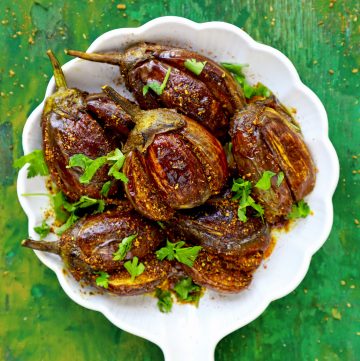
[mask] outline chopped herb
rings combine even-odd
[[[114,253],[113,254],[113,259],[114,261],[118,261],[123,260],[130,249],[131,249],[133,241],[137,236],[138,235],[137,233],[132,235],[131,235],[122,239],[118,246],[118,250]]]
[[[152,81],[143,87],[143,95],[145,96],[147,93],[150,87],[157,95],[161,95],[163,92],[166,86],[170,75],[171,69],[171,67],[169,67],[166,74],[164,79],[161,85],[156,81]]]
[[[157,258],[160,260],[164,260],[165,258],[169,260],[173,260],[175,259],[180,262],[192,268],[194,262],[197,258],[198,254],[202,248],[201,246],[187,247],[183,247],[186,243],[182,241],[176,243],[172,243],[167,240],[167,245],[156,251]]]
[[[157,223],[160,227],[161,229],[165,229],[166,227],[163,222],[159,221],[157,221]]]
[[[27,171],[27,178],[31,178],[37,176],[37,175],[44,176],[48,175],[49,171],[45,161],[43,151],[41,150],[34,150],[34,151],[21,157],[14,161],[13,166],[18,169],[22,168],[25,164],[29,163],[30,164]]]
[[[230,72],[236,75],[244,77],[243,68],[248,66],[249,65],[245,64],[227,63],[221,63],[222,66]]]
[[[79,201],[74,203],[70,203],[65,200],[64,196],[62,196],[62,199],[59,199],[57,207],[61,209],[62,207],[70,214],[63,225],[57,229],[56,234],[61,235],[65,231],[71,227],[79,218],[76,214],[76,210],[91,207],[97,205],[97,209],[92,213],[100,213],[104,211],[105,205],[105,201],[100,199],[96,199],[86,196],[82,196]]]
[[[144,272],[145,268],[144,264],[142,263],[138,264],[138,257],[135,256],[131,261],[128,261],[124,263],[124,266],[131,276],[131,281],[134,281],[136,277],[140,275]]]
[[[90,183],[91,180],[99,168],[106,164],[107,160],[106,156],[104,156],[97,158],[93,160],[89,158],[83,154],[75,154],[70,158],[68,167],[67,168],[75,167],[79,167],[84,169],[84,173],[80,176],[79,180],[81,184],[86,184]]]
[[[120,180],[126,183],[128,182],[128,178],[126,177],[124,173],[120,172],[120,170],[122,167],[125,161],[125,156],[117,147],[115,150],[107,155],[107,159],[112,165],[110,169],[109,170],[108,175],[112,176],[116,179]]]
[[[247,219],[246,212],[246,208],[249,206],[256,210],[261,218],[263,218],[264,211],[262,206],[256,203],[255,203],[254,199],[250,196],[252,186],[250,181],[246,181],[241,178],[237,179],[233,181],[232,191],[236,194],[231,198],[234,200],[239,200],[238,215],[239,220],[246,223]]]
[[[171,293],[168,291],[163,290],[159,288],[157,288],[155,294],[158,299],[157,305],[159,309],[162,313],[168,313],[171,311],[173,302],[172,300]]]
[[[108,288],[109,280],[110,275],[108,273],[101,271],[99,272],[97,272],[95,273],[100,275],[96,278],[96,282],[97,286],[102,287],[106,289]]]
[[[284,173],[281,171],[280,171],[277,176],[277,186],[278,188],[281,184],[284,178]]]
[[[181,279],[174,287],[175,292],[176,291],[178,297],[182,300],[188,302],[193,302],[195,301],[197,303],[200,297],[200,295],[201,287],[195,284],[190,277],[189,277]]]
[[[245,76],[243,72],[243,68],[248,65],[235,64],[227,63],[221,63],[222,66],[229,71],[234,74],[235,79],[243,89],[245,97],[249,99],[255,96],[268,97],[272,94],[266,86],[261,83],[258,83],[254,86],[250,85],[247,81]]]
[[[196,61],[196,59],[187,59],[184,63],[185,68],[197,75],[197,76],[200,75],[207,62],[208,61],[200,62]]]
[[[269,190],[271,186],[271,178],[277,174],[271,171],[264,171],[263,175],[255,185],[256,188],[263,190]]]
[[[56,233],[57,235],[61,235],[74,224],[75,224],[79,217],[73,213],[72,212],[66,221],[61,227],[57,228]]]
[[[108,181],[104,183],[100,192],[100,194],[104,196],[105,197],[107,197],[111,186],[111,181]]]
[[[41,225],[41,226],[34,227],[34,231],[39,234],[40,238],[41,239],[45,238],[50,232],[50,227],[46,222],[44,219]]]
[[[80,183],[84,184],[88,184],[91,180],[99,168],[100,168],[106,164],[112,165],[109,170],[108,175],[112,176],[116,179],[119,179],[126,183],[129,182],[127,178],[124,173],[119,172],[123,165],[125,160],[125,156],[117,147],[115,150],[109,153],[105,156],[100,157],[93,160],[89,158],[83,154],[76,154],[71,157],[69,161],[67,168],[78,167],[84,169],[84,173],[79,178]]]
[[[291,212],[288,214],[287,218],[290,219],[304,218],[308,216],[310,213],[310,208],[308,204],[302,200],[301,200],[296,204],[294,204],[293,203]]]

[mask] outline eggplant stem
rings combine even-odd
[[[60,253],[60,246],[59,241],[52,242],[44,241],[37,241],[29,239],[26,239],[22,241],[21,245],[24,247],[30,248],[36,250],[52,253],[59,255]]]
[[[55,80],[56,88],[58,90],[61,88],[67,89],[67,84],[63,72],[59,63],[57,59],[53,53],[51,49],[47,50],[47,54],[51,62],[53,69],[54,76]]]
[[[102,87],[102,89],[113,101],[121,106],[133,119],[135,121],[141,110],[138,106],[130,102],[129,100],[122,96],[118,93],[111,87],[107,85],[106,85]]]
[[[123,56],[121,53],[88,53],[75,50],[71,50],[65,49],[65,53],[68,55],[80,58],[85,60],[97,62],[106,63],[114,65],[120,65],[120,61],[122,60]]]

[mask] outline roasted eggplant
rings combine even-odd
[[[140,43],[129,48],[122,53],[116,52],[99,54],[93,53],[86,53],[67,49],[67,54],[92,61],[103,62],[119,66],[127,87],[133,94],[142,109],[154,109],[163,107],[175,109],[201,124],[217,137],[224,138],[229,128],[229,120],[236,110],[242,109],[246,104],[244,96],[241,88],[228,71],[221,67],[214,61],[195,52],[185,49],[147,43]],[[166,86],[160,95],[153,91],[144,92],[144,87],[152,83],[162,84],[171,66],[171,70]],[[200,73],[196,74],[187,67],[188,62],[202,64]]]
[[[316,171],[309,151],[297,127],[282,113],[261,103],[254,103],[235,115],[232,121],[231,134],[233,146],[232,150],[237,166],[238,171],[241,176],[255,184],[259,181],[265,171],[270,171],[277,175],[271,179],[271,187],[267,190],[253,188],[257,201],[264,206],[266,219],[271,223],[275,222],[290,212],[293,202],[301,199],[309,193],[314,188]],[[285,179],[279,185],[278,178],[280,172],[285,173]]]
[[[167,109],[161,109],[144,111],[118,94],[111,87],[104,87],[104,91],[115,101],[119,103],[132,117],[136,124],[122,150],[127,154],[123,170],[128,179],[125,189],[128,198],[140,213],[153,220],[166,220],[171,218],[176,209],[192,208],[202,204],[212,195],[219,193],[226,181],[228,173],[225,153],[219,141],[199,124],[187,117]]]
[[[161,262],[156,259],[153,253],[163,238],[161,229],[154,223],[145,219],[132,210],[120,210],[116,209],[99,214],[88,216],[81,219],[72,227],[63,233],[59,241],[55,242],[25,240],[22,245],[37,250],[58,254],[63,259],[65,266],[77,281],[82,280],[90,285],[97,286],[96,279],[100,271],[109,274],[107,291],[121,295],[132,295],[150,292],[167,278],[170,271],[170,264],[165,261]],[[123,262],[137,257],[145,266],[145,271],[132,282]],[[123,239],[136,234],[137,236],[133,241],[131,247],[120,260],[114,260],[114,255]]]
[[[121,145],[114,142],[112,137],[107,136],[105,130],[87,110],[89,106],[93,112],[99,116],[104,113],[104,102],[95,104],[93,100],[87,99],[88,94],[77,89],[67,88],[65,77],[57,60],[51,51],[47,52],[53,66],[56,86],[57,91],[46,99],[41,121],[42,128],[44,156],[52,178],[60,190],[72,201],[78,200],[83,194],[95,198],[101,198],[100,192],[104,183],[110,180],[108,173],[109,167],[105,166],[99,169],[89,184],[80,183],[79,179],[82,174],[80,167],[68,168],[70,156],[81,153],[92,159],[105,155]],[[114,113],[105,120],[109,125],[109,120],[116,124],[126,124],[130,129],[131,125],[128,115],[118,112]],[[119,136],[122,132],[125,140],[129,130],[118,126],[116,134]],[[115,180],[109,192],[109,196],[115,195],[119,191]],[[107,108],[113,102],[107,100]],[[112,108],[119,108],[114,103]]]

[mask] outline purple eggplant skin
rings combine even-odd
[[[103,93],[97,94],[89,94],[85,99],[87,111],[93,115],[105,131],[107,138],[112,138],[113,142],[117,144],[125,143],[130,132],[133,128],[135,124],[132,119],[122,108]]]
[[[269,149],[267,144],[261,132],[260,117],[263,111],[264,107],[256,104],[248,105],[246,110],[241,111],[237,113],[232,121],[231,137],[233,146],[232,151],[236,162],[239,175],[246,179],[251,181],[255,185],[265,171],[271,171],[277,174],[282,171],[275,157]],[[264,207],[265,219],[272,224],[278,221],[280,217],[285,216],[290,212],[293,201],[291,192],[286,181],[284,181],[277,187],[277,177],[273,177],[271,181],[271,186],[269,190],[262,190],[255,187],[252,188],[252,193],[258,202]]]
[[[247,104],[242,89],[229,72],[212,60],[195,52],[185,49],[149,43],[140,43],[132,46],[122,53],[118,52],[98,54],[67,50],[67,54],[89,60],[119,65],[127,87],[134,95],[141,108],[146,110],[163,107],[175,109],[203,125],[214,135],[221,138],[225,137],[229,127],[229,119],[234,115],[235,111],[243,108]],[[171,66],[170,75],[165,88],[160,96],[151,90],[143,95],[143,87],[152,82],[162,83],[167,72]],[[194,74],[185,67],[185,62],[192,59],[201,62],[207,62],[199,75]]]
[[[262,221],[260,217],[248,217],[247,222],[243,222],[238,219],[237,212],[239,204],[238,201],[234,201],[227,197],[214,197],[209,200],[202,206],[189,210],[179,212],[168,222],[171,227],[181,238],[190,243],[202,246],[206,251],[231,258],[245,256],[252,253],[258,252],[262,252],[268,247],[270,240],[270,235],[267,223]]]
[[[218,139],[197,122],[173,110],[164,108],[144,111],[121,96],[111,87],[106,86],[102,88],[106,94],[123,107],[132,117],[136,124],[123,148],[126,158],[122,170],[129,180],[125,185],[126,194],[136,210],[149,219],[160,221],[170,219],[177,209],[187,209],[201,205],[211,196],[219,193],[225,184],[228,176],[228,171],[225,153]]]
[[[109,273],[109,283],[107,291],[121,295],[135,295],[152,291],[168,277],[171,268],[168,262],[160,262],[155,258],[154,251],[163,239],[162,231],[156,224],[142,217],[129,207],[122,209],[117,209],[98,214],[83,217],[62,235],[59,241],[55,242],[24,240],[23,246],[60,255],[64,262],[66,268],[77,281],[81,280],[88,284],[97,287],[96,280],[99,271]],[[124,262],[136,256],[145,266],[145,272],[132,281],[128,272],[123,266]],[[124,238],[137,233],[130,249],[123,260],[113,260],[113,255],[118,249],[120,244]]]
[[[56,183],[58,189],[62,191],[70,201],[75,201],[84,195],[94,198],[101,198],[100,192],[105,182],[112,180],[108,174],[109,166],[104,166],[99,169],[89,184],[84,184],[79,181],[80,176],[84,173],[80,167],[67,168],[71,156],[79,153],[93,159],[103,156],[115,149],[117,145],[107,135],[105,131],[94,116],[87,111],[87,100],[88,94],[77,89],[67,88],[65,77],[57,60],[51,51],[47,51],[54,68],[55,80],[57,91],[46,99],[41,120],[44,156],[49,169],[52,180]],[[110,189],[109,197],[116,195],[119,189],[119,181],[114,181]]]
[[[286,216],[290,211],[293,202],[302,199],[314,189],[316,177],[316,169],[310,153],[298,128],[294,123],[289,121],[289,113],[286,117],[283,109],[276,106],[272,108],[263,103],[254,103],[235,115],[232,121],[231,134],[233,145],[233,153],[240,175],[249,180],[254,184],[260,179],[264,171],[271,171],[277,174],[271,181],[271,188],[267,190],[261,190],[255,187],[253,188],[255,196],[260,203],[264,205],[266,219],[271,223],[275,222],[282,216]],[[281,170],[285,176],[284,180],[278,187],[276,178]]]

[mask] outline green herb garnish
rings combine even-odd
[[[84,169],[84,172],[79,178],[80,183],[84,184],[88,184],[91,180],[99,168],[107,164],[111,166],[109,170],[108,175],[112,176],[116,179],[120,179],[125,183],[129,182],[124,173],[120,172],[125,160],[125,156],[117,147],[115,150],[109,153],[105,156],[100,157],[93,160],[83,154],[76,154],[71,157],[69,161],[67,168],[78,167]]]
[[[277,186],[278,188],[281,184],[284,178],[284,173],[281,171],[280,171],[277,176]]]
[[[229,71],[234,74],[235,79],[243,89],[245,97],[249,99],[255,96],[268,97],[272,94],[266,86],[261,83],[258,83],[254,86],[250,85],[247,81],[245,76],[243,72],[243,68],[248,65],[246,65],[227,63],[221,63],[222,66]]]
[[[252,186],[250,181],[246,181],[241,178],[237,178],[239,179],[233,180],[232,191],[236,194],[231,198],[234,200],[239,200],[238,217],[242,222],[246,222],[248,219],[246,215],[246,208],[249,206],[256,210],[261,218],[263,218],[264,212],[263,208],[259,203],[258,205],[250,195]]]
[[[195,284],[190,277],[188,277],[180,280],[174,287],[174,289],[178,297],[183,301],[190,302],[194,302],[198,303],[200,296],[201,287]]]
[[[118,261],[123,260],[128,252],[131,248],[133,241],[137,236],[138,235],[137,233],[132,235],[131,235],[122,239],[118,246],[118,250],[114,253],[113,254],[113,259],[114,261]]]
[[[41,226],[34,227],[34,231],[38,234],[39,234],[40,238],[41,239],[45,238],[50,232],[50,226],[45,222],[47,221],[43,220]]]
[[[156,81],[152,81],[143,87],[143,95],[145,96],[150,88],[151,89],[158,95],[161,95],[163,92],[166,86],[170,75],[171,69],[171,67],[169,67],[167,71],[164,79],[161,85]]]
[[[138,257],[135,256],[131,261],[128,261],[124,263],[124,266],[129,273],[131,277],[131,281],[134,281],[136,277],[140,275],[144,272],[145,268],[144,264],[142,263],[138,264]]]
[[[271,178],[277,174],[271,171],[264,171],[263,175],[255,185],[256,188],[263,190],[269,190],[271,186]]]
[[[48,175],[49,171],[44,158],[44,155],[42,150],[34,150],[34,151],[30,153],[25,155],[14,161],[13,166],[18,169],[22,168],[22,167],[28,163],[29,163],[29,166],[27,172],[27,178],[31,178],[37,176],[37,175],[44,176]]]
[[[294,204],[293,203],[291,212],[288,214],[287,218],[290,219],[304,218],[308,216],[310,214],[310,210],[311,211],[309,206],[304,200],[300,200],[297,204]]]
[[[169,260],[173,260],[175,259],[180,262],[192,268],[194,262],[197,258],[198,254],[202,248],[201,246],[187,247],[183,247],[186,242],[180,241],[176,243],[172,243],[167,240],[167,245],[156,251],[157,258],[160,260],[168,259]]]
[[[104,183],[100,192],[101,195],[105,197],[107,197],[111,186],[111,181],[108,181]]]
[[[157,288],[155,294],[158,299],[157,305],[159,309],[162,313],[168,313],[171,311],[173,302],[172,299],[171,294],[169,291],[165,291],[159,288]]]
[[[184,63],[185,68],[197,75],[197,76],[200,75],[207,62],[208,61],[200,62],[196,61],[196,59],[187,59]]]
[[[97,286],[102,287],[106,289],[108,288],[109,280],[108,280],[110,276],[108,273],[102,271],[98,272],[95,273],[100,275],[96,278],[96,282]]]

